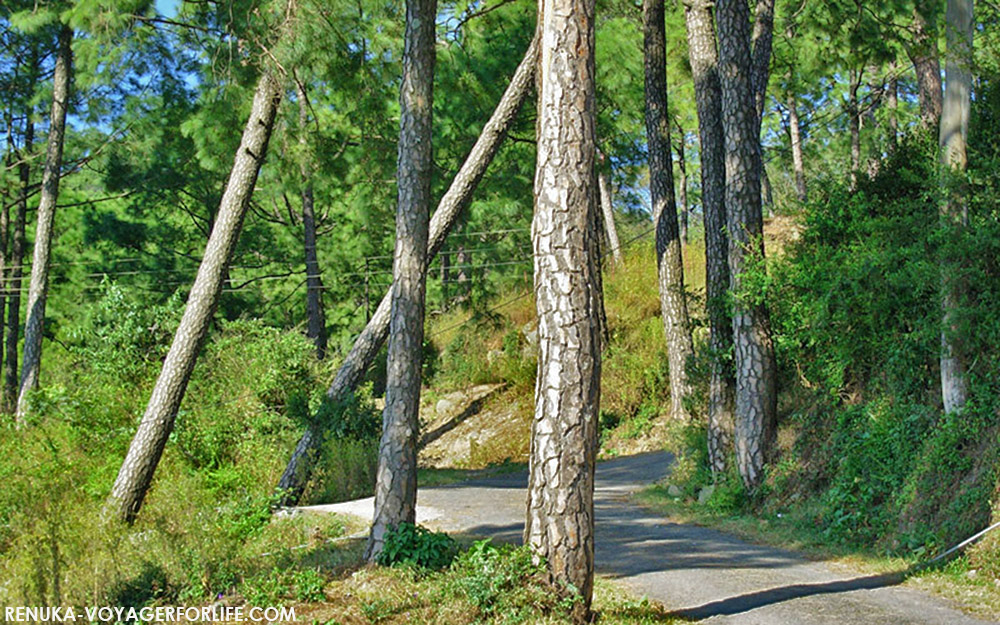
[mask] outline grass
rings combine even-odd
[[[510,609],[504,613],[486,614],[456,589],[462,580],[454,571],[424,572],[405,567],[391,568],[360,567],[351,573],[329,583],[325,588],[325,600],[320,602],[302,602],[294,605],[299,622],[335,625],[433,623],[439,625],[507,624],[522,623],[533,625],[563,625],[571,622],[542,587],[537,588],[541,593],[533,596],[534,603],[520,606],[524,611]],[[598,614],[598,622],[605,625],[633,625],[678,624],[688,622],[672,616],[661,606],[644,598],[635,598],[619,583],[598,576],[595,585],[593,608]]]
[[[816,515],[808,503],[790,507],[787,511],[768,515],[741,513],[720,513],[687,499],[669,496],[666,486],[656,484],[634,495],[635,501],[656,511],[674,522],[700,525],[727,532],[750,542],[796,551],[810,559],[847,567],[864,574],[875,575],[906,570],[919,563],[918,558],[891,556],[830,542],[816,521]],[[947,599],[963,611],[980,618],[1000,621],[1000,583],[986,575],[970,574],[969,562],[962,557],[947,564],[914,572],[907,577],[905,585],[926,591]]]

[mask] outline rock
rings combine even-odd
[[[438,417],[444,416],[455,411],[457,404],[452,396],[441,398],[435,405],[435,412]]]
[[[705,504],[712,496],[714,492],[714,485],[710,485],[703,488],[699,491],[698,498],[698,504]]]
[[[966,577],[969,579],[974,579],[976,578],[978,574],[978,570],[976,569],[971,569],[966,573]]]
[[[529,346],[536,347],[538,343],[538,337],[537,322],[533,321],[522,326],[521,331],[524,336],[526,342]]]
[[[667,492],[668,496],[678,498],[682,496],[683,492],[681,488],[674,484],[670,484],[667,488]]]

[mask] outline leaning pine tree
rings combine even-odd
[[[230,260],[238,239],[259,171],[265,157],[281,94],[281,83],[275,74],[268,70],[262,73],[256,88],[252,107],[219,208],[218,214],[183,315],[144,414],[113,487],[106,511],[124,522],[131,522],[139,511],[171,431],[199,352],[205,339],[221,293]]]
[[[540,5],[541,44],[539,70],[538,131],[534,218],[532,228],[536,304],[539,329],[539,359],[530,449],[528,499],[524,541],[539,558],[544,558],[551,579],[569,594],[578,593],[581,600],[574,603],[573,620],[580,623],[588,619],[593,588],[594,546],[594,515],[593,498],[600,381],[600,334],[597,262],[589,253],[595,248],[588,240],[593,212],[597,210],[595,189],[594,0],[544,0]]]
[[[429,225],[427,263],[437,254],[458,217],[471,202],[475,190],[500,147],[530,90],[534,78],[539,39],[536,35],[515,72],[508,87],[459,171],[455,176],[448,190],[440,200]],[[348,397],[355,389],[375,359],[389,332],[392,291],[383,297],[377,309],[343,361],[326,393],[328,399],[336,402]],[[296,505],[309,480],[324,434],[320,426],[310,425],[298,442],[277,486],[278,503],[283,506]]]
[[[50,124],[37,218],[31,275],[27,303],[27,316],[24,333],[24,358],[16,410],[17,423],[22,423],[27,411],[29,393],[38,386],[41,360],[43,330],[48,288],[48,276],[50,265],[52,232],[58,199],[66,124],[72,76],[72,48],[73,30],[67,25],[63,25],[60,30],[54,75]]]

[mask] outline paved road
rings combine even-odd
[[[646,595],[678,614],[709,623],[815,625],[853,624],[890,625],[970,625],[983,623],[947,606],[943,601],[912,589],[900,587],[895,576],[866,576],[804,559],[793,552],[746,543],[735,537],[708,528],[672,523],[628,501],[629,494],[666,476],[670,460],[668,453],[650,453],[599,463],[595,496],[596,520],[596,564],[598,572],[621,581],[639,595]],[[520,541],[524,518],[526,474],[518,473],[441,487],[421,489],[418,496],[418,522],[442,530]],[[373,508],[372,498],[347,503],[308,507],[303,510],[352,514],[371,519]]]

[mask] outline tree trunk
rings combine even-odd
[[[683,400],[690,392],[685,366],[693,348],[684,287],[683,265],[674,193],[665,67],[665,33],[663,0],[643,0],[645,98],[645,118],[648,144],[650,188],[654,222],[656,226],[656,248],[661,311],[667,343],[671,398],[671,417],[677,419],[687,418]]]
[[[734,391],[735,383],[729,355],[733,347],[732,326],[727,299],[730,279],[728,261],[728,237],[726,231],[725,186],[725,152],[715,32],[710,0],[692,0],[685,8],[688,43],[699,123],[699,135],[701,158],[702,199],[706,252],[706,306],[709,320],[711,360],[708,411],[708,449],[710,466],[715,474],[725,473],[726,455],[732,439]]]
[[[886,98],[886,105],[888,109],[888,146],[890,151],[894,151],[897,147],[898,135],[898,84],[897,69],[895,63],[889,65],[889,74]]]
[[[218,211],[215,224],[208,242],[183,315],[140,424],[112,489],[107,506],[108,512],[124,522],[132,523],[141,506],[170,433],[199,352],[207,334],[224,282],[225,274],[239,235],[260,168],[264,160],[282,90],[279,80],[268,71],[260,76],[255,92],[253,104]]]
[[[686,162],[685,147],[685,138],[683,129],[678,123],[677,128],[680,135],[677,146],[678,166],[679,177],[678,194],[680,209],[679,231],[681,240],[686,245],[689,241],[689,208],[687,187],[688,187]]]
[[[435,60],[435,31],[437,0],[407,0],[402,81],[400,99],[400,137],[398,151],[396,232],[385,404],[375,491],[375,510],[365,558],[371,562],[381,553],[386,533],[400,524],[415,522],[417,465],[416,445],[419,433],[419,406],[423,339],[429,215],[431,206],[433,81]]]
[[[718,0],[716,12],[718,23],[722,115],[726,147],[726,206],[728,211],[729,261],[732,290],[734,294],[733,323],[736,383],[735,430],[738,469],[745,486],[752,491],[761,483],[765,459],[775,432],[776,402],[775,364],[768,309],[760,293],[748,292],[747,274],[764,271],[763,223],[761,210],[759,137],[750,78],[750,27],[747,4],[740,0]]]
[[[595,208],[591,211],[590,228],[587,234],[587,254],[595,264],[595,279],[592,292],[596,298],[594,309],[596,313],[599,331],[600,345],[598,349],[602,354],[604,347],[610,343],[610,330],[604,303],[603,282],[603,270],[602,261],[604,257],[603,249],[605,234],[603,225],[604,221],[601,208],[596,205],[599,199],[595,197]],[[595,167],[594,173],[596,181],[595,188],[600,191],[599,169]],[[595,149],[595,158],[599,159],[603,157],[599,149]]]
[[[761,149],[761,169],[760,173],[761,187],[761,201],[764,212],[768,217],[774,216],[774,209],[773,190],[763,157],[762,147]]]
[[[921,126],[925,128],[938,128],[942,108],[942,85],[936,33],[934,28],[918,10],[914,9],[910,30],[911,40],[905,47],[907,54],[914,66],[917,79]]]
[[[448,233],[461,213],[471,201],[473,193],[496,153],[533,85],[538,49],[537,35],[532,41],[511,82],[448,190],[439,202],[436,210],[430,221],[427,259],[431,261],[441,248]],[[390,291],[382,299],[377,309],[343,361],[326,395],[336,401],[344,398],[354,390],[377,355],[389,332]],[[316,456],[324,433],[310,426],[300,439],[278,484],[279,506],[289,506],[297,503],[309,479]]]
[[[600,386],[600,345],[596,259],[590,256],[589,223],[596,208],[595,183],[594,0],[543,0],[539,10],[542,38],[534,221],[532,225],[536,304],[539,327],[539,360],[529,466],[528,500],[524,541],[547,565],[550,577],[565,591],[579,593],[582,600],[574,603],[572,617],[577,624],[588,621],[593,588],[594,542],[593,496]]]
[[[3,334],[5,306],[10,293],[11,284],[10,279],[11,275],[9,254],[10,222],[10,203],[4,202],[0,212],[0,371],[6,353],[3,348],[4,344],[4,338]],[[16,156],[18,152],[11,150],[11,157]],[[13,163],[9,161],[9,170],[13,170]],[[18,181],[19,189],[24,186]]]
[[[968,226],[968,187],[964,179],[967,162],[966,145],[971,104],[970,97],[972,84],[973,0],[948,0],[946,16],[946,83],[940,127],[940,144],[942,168],[942,190],[941,219],[947,233],[959,236]],[[955,276],[961,274],[960,267],[961,259],[946,259],[942,266],[942,302],[943,322],[940,363],[942,395],[945,413],[962,409],[968,397],[967,364],[955,315],[962,304],[965,288],[963,281]]]
[[[300,144],[303,148],[301,168],[302,184],[302,218],[304,237],[304,251],[306,271],[307,297],[307,336],[316,346],[317,358],[321,360],[325,357],[327,338],[325,318],[322,301],[323,284],[316,246],[316,227],[314,209],[314,193],[311,179],[312,174],[305,148],[307,147],[306,128],[308,117],[307,94],[303,84],[297,83],[299,114]]]
[[[41,193],[38,209],[31,277],[28,298],[23,365],[16,411],[17,423],[23,423],[28,407],[28,394],[38,386],[50,259],[52,230],[59,189],[67,112],[69,101],[72,71],[72,28],[64,25],[60,30],[57,56],[53,80],[53,96]]]
[[[751,85],[753,92],[753,97],[758,119],[758,135],[765,106],[765,101],[770,72],[770,65],[772,50],[775,0],[757,0],[751,43],[752,49],[751,70]]]
[[[789,131],[796,190],[798,200],[804,203],[807,199],[807,190],[804,172],[804,163],[800,124],[795,96],[792,91],[787,91],[786,100],[789,117]]]
[[[600,196],[600,200],[605,228],[606,233],[615,264],[620,266],[622,262],[622,256],[620,247],[620,243],[615,225],[609,177],[606,171],[602,169],[598,169],[598,177]]]
[[[8,310],[6,332],[6,357],[4,361],[4,380],[3,411],[12,412],[16,407],[18,384],[18,344],[20,328],[20,312],[22,273],[26,244],[26,219],[31,170],[28,156],[34,142],[34,124],[29,113],[26,120],[25,138],[19,170],[19,180],[20,188],[12,238],[11,269],[8,282]]]
[[[850,171],[849,178],[851,191],[856,190],[858,181],[858,174],[860,170],[860,109],[858,99],[858,92],[860,85],[860,79],[857,71],[852,69],[849,74],[849,96],[848,107],[850,142]]]
[[[765,108],[766,96],[770,73],[770,65],[772,49],[775,0],[757,0],[751,43],[752,55],[750,64],[751,84],[757,119],[757,144],[761,160],[760,176],[763,206],[767,215],[773,215],[774,207],[772,186],[764,162],[763,147],[759,140]]]

